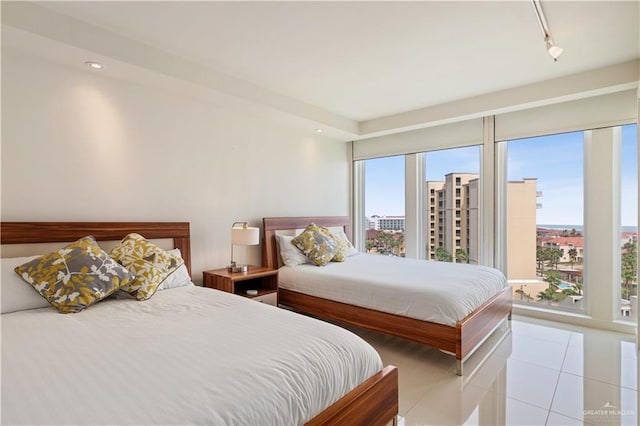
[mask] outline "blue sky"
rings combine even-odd
[[[582,132],[577,132],[512,141],[508,144],[508,179],[538,178],[538,190],[544,193],[538,200],[544,206],[537,211],[537,224],[583,225],[583,137]],[[365,170],[365,214],[369,216],[374,214],[385,215],[404,215],[404,155],[386,158],[367,160]],[[637,221],[637,131],[635,125],[623,126],[622,161],[622,226],[635,226]],[[480,147],[471,147],[429,152],[426,156],[426,168],[427,180],[443,180],[445,174],[452,172],[463,172],[478,173],[480,164]]]

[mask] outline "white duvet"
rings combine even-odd
[[[284,266],[279,269],[279,287],[310,295],[408,317],[452,326],[508,285],[505,276],[496,269],[475,265],[418,260],[369,254],[360,254],[347,258],[345,262],[332,262],[323,268],[308,264],[292,267]]]
[[[51,307],[2,315],[2,424],[146,424],[279,425],[304,423],[383,367],[380,358],[370,345],[350,332],[332,325],[230,294],[193,286],[160,291],[148,301],[108,300],[99,303],[78,314],[60,314]]]

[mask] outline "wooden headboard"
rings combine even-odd
[[[263,266],[270,268],[278,268],[278,253],[276,241],[276,231],[281,230],[286,230],[303,229],[312,222],[320,226],[331,227],[343,227],[345,233],[351,241],[351,219],[347,216],[328,216],[324,217],[267,217],[263,218],[263,232],[264,234],[262,256],[263,262]]]
[[[186,222],[0,222],[0,244],[23,244],[61,242],[71,242],[88,235],[94,236],[97,241],[118,241],[130,233],[136,232],[148,239],[173,239],[173,246],[180,250],[186,266],[191,276],[190,235],[190,224]]]

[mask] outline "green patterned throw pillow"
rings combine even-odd
[[[146,300],[153,296],[165,279],[174,271],[183,264],[183,260],[178,256],[173,255],[147,240],[139,234],[133,233],[128,235],[110,252],[110,256],[117,262],[125,267],[135,276],[135,280],[121,287],[125,291],[134,296],[139,300]]]
[[[92,236],[87,236],[55,252],[42,256],[15,268],[15,272],[31,285],[53,306],[63,313],[76,313],[105,298],[133,280],[132,276],[129,271],[111,259],[107,253],[102,250]]]
[[[332,237],[327,235],[316,225],[312,223],[306,227],[304,231],[293,239],[292,243],[308,257],[311,263],[317,266],[324,266],[330,262],[334,257],[337,249],[337,244]]]

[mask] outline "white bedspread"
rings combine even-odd
[[[324,267],[319,267],[307,264],[294,267],[282,266],[279,271],[279,287],[310,295],[408,317],[452,326],[497,293],[507,285],[506,279],[502,273],[496,269],[475,265],[447,263],[368,254],[359,254],[348,258],[345,262],[339,263],[333,262]]]
[[[112,300],[103,301],[78,314],[60,314],[51,307],[2,315],[2,424],[209,424],[213,425],[230,424],[270,425],[301,424],[314,416],[383,367],[380,358],[368,343],[344,329],[290,312],[210,289],[188,286],[159,292],[148,301]]]

